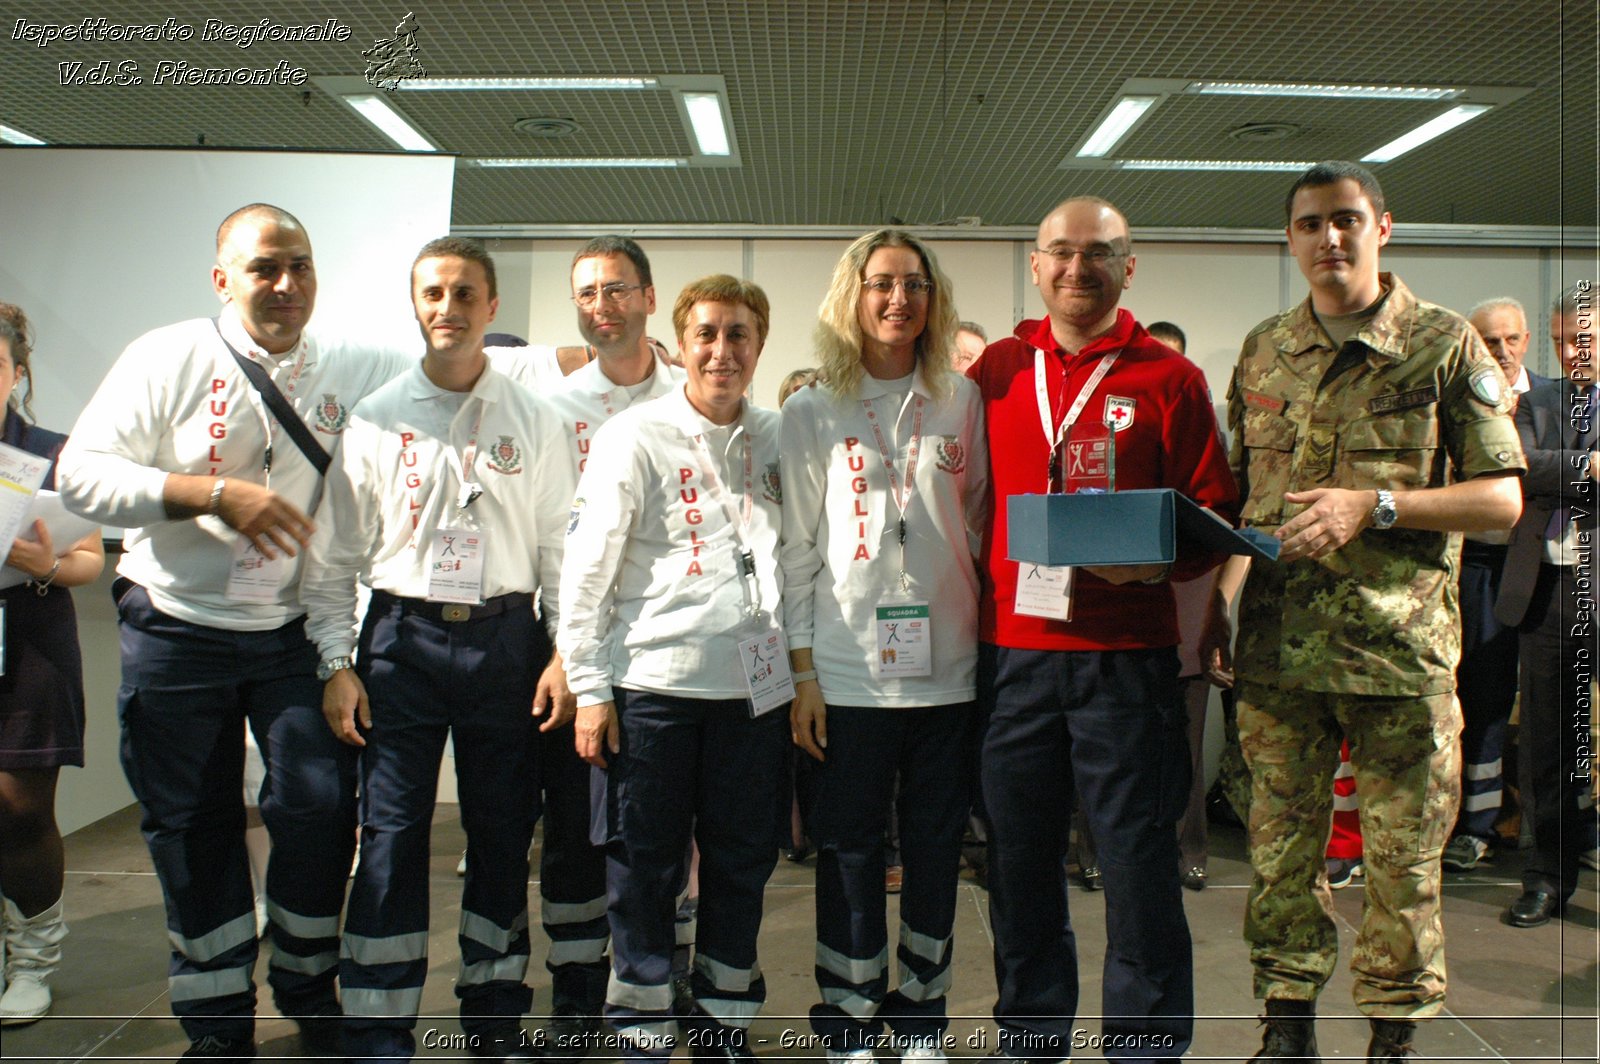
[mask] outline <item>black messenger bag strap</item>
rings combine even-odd
[[[222,334],[218,319],[212,318],[213,324],[219,336],[249,381],[257,391],[268,408],[296,445],[321,476],[325,476],[331,463],[331,456],[318,442],[287,399],[271,379],[266,370],[233,347]]]

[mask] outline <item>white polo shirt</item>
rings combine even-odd
[[[429,595],[430,552],[437,529],[467,527],[486,531],[482,594],[485,599],[512,592],[541,592],[539,602],[547,627],[554,634],[565,521],[574,482],[566,461],[557,419],[539,399],[489,366],[468,393],[451,392],[433,385],[419,365],[358,404],[329,477],[300,593],[308,612],[307,630],[324,659],[351,654],[356,643],[356,580],[396,596],[423,599]],[[483,492],[464,512],[459,507],[463,468]],[[469,468],[449,457],[466,455],[474,438],[477,445]]]
[[[166,479],[171,473],[230,478],[264,484],[309,515],[317,506],[322,478],[270,413],[223,343],[210,319],[194,319],[150,331],[128,345],[80,416],[59,463],[58,480],[68,508],[103,525],[129,528],[117,572],[147,588],[154,606],[164,613],[190,623],[233,630],[260,631],[279,627],[303,613],[297,594],[303,552],[282,568],[276,597],[270,602],[231,602],[225,595],[237,533],[216,517],[168,520],[162,500]],[[333,452],[356,402],[415,361],[411,354],[319,339],[307,332],[295,349],[281,355],[269,355],[253,343],[230,305],[219,315],[222,332],[238,351],[264,367],[323,447]],[[269,436],[273,457],[270,475],[263,466]]]
[[[936,398],[919,372],[908,380],[888,383],[864,374],[857,397],[840,397],[823,385],[800,390],[782,406],[784,627],[791,648],[810,648],[824,698],[830,705],[911,707],[970,702],[975,695],[979,579],[975,562],[987,522],[988,462],[980,393],[966,377],[951,376],[952,394]],[[877,608],[913,601],[928,603],[932,636],[932,675],[877,677]],[[901,589],[900,512],[878,440],[892,450],[896,481],[907,504],[904,563],[910,589]],[[905,477],[913,434],[919,435],[917,460],[908,498]],[[868,418],[869,403],[878,427]]]
[[[746,697],[737,642],[755,632],[745,608],[752,602],[774,623],[779,619],[781,584],[777,553],[782,501],[778,413],[744,404],[739,419],[727,427],[714,426],[693,409],[680,386],[663,397],[620,412],[597,431],[572,508],[562,575],[562,617],[556,642],[565,662],[568,682],[580,707],[611,701],[613,684],[656,693],[720,699]],[[737,514],[748,514],[742,540],[754,556],[755,572],[748,580],[741,571],[740,541],[710,482],[713,476]]]
[[[569,446],[577,474],[582,475],[595,432],[607,421],[633,405],[661,397],[683,384],[685,373],[657,355],[652,372],[644,381],[632,386],[619,386],[603,373],[601,360],[591,361],[566,378],[551,391],[543,393],[562,420],[562,430]]]

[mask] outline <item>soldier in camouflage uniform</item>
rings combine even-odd
[[[1239,732],[1253,782],[1249,828],[1254,876],[1245,929],[1255,970],[1254,993],[1267,1001],[1267,1032],[1258,1060],[1316,1058],[1313,1003],[1338,958],[1324,860],[1341,738],[1349,738],[1366,848],[1366,905],[1353,959],[1356,1004],[1373,1022],[1369,1061],[1408,1056],[1416,1020],[1439,1011],[1446,991],[1440,913],[1440,860],[1458,805],[1460,712],[1453,689],[1460,642],[1456,575],[1461,531],[1507,527],[1519,514],[1523,454],[1510,416],[1511,392],[1482,342],[1460,315],[1416,299],[1395,276],[1378,272],[1378,253],[1392,227],[1375,178],[1353,163],[1321,163],[1306,172],[1289,192],[1288,241],[1312,290],[1307,302],[1258,326],[1246,339],[1228,396],[1233,465],[1246,498],[1242,522],[1275,533],[1283,545],[1278,562],[1253,566],[1242,598],[1236,654]]]

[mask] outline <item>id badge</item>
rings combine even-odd
[[[903,602],[877,606],[875,612],[875,674],[879,677],[930,677],[932,670],[931,618],[929,605],[925,602]]]
[[[483,573],[487,533],[480,529],[442,528],[434,532],[430,544],[427,600],[433,602],[449,602],[476,605],[482,603]]]
[[[1073,568],[1069,566],[1050,566],[1020,562],[1014,600],[1014,614],[1066,621],[1071,619],[1072,605],[1071,595],[1073,580]]]
[[[233,602],[272,603],[277,601],[287,560],[283,555],[272,559],[265,557],[248,537],[238,536],[233,544],[225,593],[226,600]]]
[[[791,702],[795,696],[786,640],[782,632],[775,628],[768,628],[759,635],[741,640],[739,644],[740,660],[748,692],[751,718],[756,718]]]

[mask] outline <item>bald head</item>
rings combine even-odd
[[[1047,246],[1043,235],[1065,216],[1081,220],[1093,219],[1108,227],[1108,231],[1119,232],[1126,248],[1131,242],[1130,230],[1127,220],[1120,210],[1108,200],[1094,196],[1078,196],[1065,199],[1055,206],[1040,223],[1040,246]]]
[[[219,226],[216,235],[217,254],[220,261],[224,256],[236,229],[246,222],[258,227],[266,222],[284,229],[297,230],[303,234],[304,228],[297,218],[284,209],[265,203],[252,203],[235,210],[226,217]]]
[[[1469,314],[1469,321],[1483,339],[1491,354],[1500,366],[1508,382],[1515,383],[1520,377],[1530,338],[1524,307],[1515,298],[1501,297],[1479,303]]]

